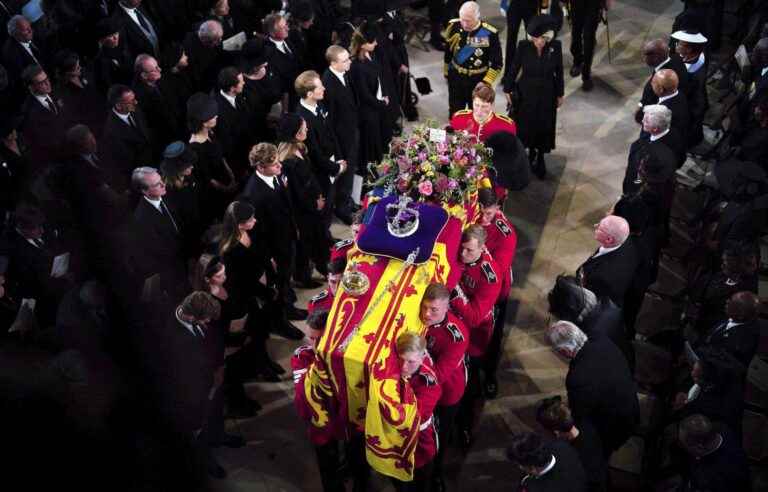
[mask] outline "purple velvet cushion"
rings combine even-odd
[[[445,226],[449,218],[448,213],[442,208],[436,205],[421,203],[411,203],[410,207],[419,210],[419,226],[417,231],[410,236],[399,238],[392,235],[387,228],[386,213],[386,206],[397,201],[397,196],[389,196],[376,203],[372,215],[368,224],[357,239],[357,248],[367,254],[380,255],[405,261],[410,253],[420,247],[415,263],[419,264],[425,262],[431,257],[437,238]]]

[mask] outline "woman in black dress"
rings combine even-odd
[[[237,188],[237,184],[234,175],[223,154],[223,150],[214,132],[217,123],[218,111],[218,105],[214,99],[202,93],[195,93],[189,100],[187,104],[187,115],[189,128],[191,132],[189,143],[191,149],[198,155],[198,161],[195,167],[195,176],[201,187],[201,199],[205,206],[201,213],[201,219],[206,225],[222,215],[227,205],[232,199]]]
[[[557,109],[562,105],[564,90],[562,51],[561,42],[553,39],[557,23],[555,19],[548,15],[541,15],[532,19],[526,29],[531,39],[520,41],[510,70],[503,79],[503,88],[513,108],[519,130],[517,135],[529,150],[529,159],[534,173],[542,180],[546,174],[544,155],[555,148]]]
[[[372,162],[379,162],[385,152],[389,142],[385,140],[385,135],[392,135],[388,128],[387,111],[390,100],[382,84],[383,70],[381,61],[375,58],[374,53],[380,32],[377,26],[373,23],[366,22],[353,33],[350,49],[350,55],[353,60],[350,71],[353,86],[357,93],[360,104],[359,110],[361,137],[360,162],[366,165]]]
[[[202,222],[200,216],[201,203],[200,188],[193,173],[197,158],[197,154],[187,145],[180,141],[170,143],[165,149],[160,168],[166,187],[166,195],[174,205],[184,232],[185,238],[184,242],[188,258],[197,258],[201,252],[200,238],[206,227]]]
[[[330,258],[331,236],[327,226],[329,222],[324,219],[325,211],[325,196],[313,172],[304,143],[307,137],[307,123],[299,116],[292,113],[286,113],[281,118],[278,130],[278,158],[282,164],[293,206],[294,215],[301,239],[297,243],[296,270],[294,277],[301,286],[312,286],[312,261],[317,271],[327,276],[327,264]]]

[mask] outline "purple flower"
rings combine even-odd
[[[454,179],[449,179],[448,182],[448,189],[453,190],[457,189],[459,187],[458,182]]]
[[[397,164],[400,171],[403,172],[410,170],[411,166],[411,164],[409,160],[405,157],[399,157],[397,160]]]
[[[439,174],[435,182],[435,189],[437,193],[443,193],[449,189],[449,180],[446,175]]]
[[[462,148],[458,148],[454,151],[453,156],[454,160],[461,160],[464,155],[464,151]]]
[[[432,195],[433,191],[433,186],[431,182],[429,181],[423,181],[419,183],[418,188],[419,192],[424,196],[428,196]]]

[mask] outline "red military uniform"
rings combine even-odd
[[[454,296],[450,302],[451,309],[464,321],[470,331],[470,341],[467,353],[472,357],[479,357],[483,355],[493,333],[493,308],[499,296],[501,285],[501,280],[498,275],[499,270],[497,264],[488,252],[484,251],[478,260],[470,264],[465,264],[459,285],[464,296],[458,295]],[[455,288],[454,293],[458,292]]]
[[[490,117],[485,123],[481,124],[476,121],[473,116],[473,110],[458,110],[450,120],[450,126],[457,131],[467,131],[481,142],[485,142],[488,137],[497,132],[505,131],[516,135],[516,124],[511,118],[492,112]]]
[[[413,390],[417,403],[417,409],[420,419],[420,424],[417,448],[415,452],[415,467],[419,468],[432,461],[437,452],[438,445],[433,417],[433,411],[441,396],[441,388],[431,359],[428,355],[416,373],[407,380]]]
[[[291,358],[291,367],[293,372],[294,390],[294,404],[300,418],[308,422],[311,420],[313,413],[307,401],[304,386],[306,375],[310,367],[315,361],[315,349],[310,345],[302,345],[295,350]],[[308,427],[308,433],[310,441],[314,445],[319,446],[328,443],[332,437],[330,433],[326,431],[322,431],[310,424]]]
[[[451,406],[459,402],[464,392],[467,381],[466,367],[464,362],[469,340],[469,333],[465,324],[449,311],[446,317],[442,322],[429,326],[426,335],[428,350],[434,362],[434,368],[442,391],[442,395],[438,404],[442,406]]]
[[[330,255],[330,261],[332,262],[338,258],[346,258],[349,251],[354,245],[354,239],[345,239],[336,242],[331,248]]]
[[[496,262],[499,268],[499,272],[502,276],[502,282],[499,297],[500,301],[506,300],[511,287],[512,281],[511,267],[515,257],[517,238],[516,231],[503,212],[500,211],[488,225],[483,226],[487,234],[486,244],[486,248]]]
[[[331,293],[329,289],[325,289],[311,298],[308,303],[307,307],[307,311],[310,313],[318,309],[330,311],[334,301],[334,294]]]

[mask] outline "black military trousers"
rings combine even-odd
[[[467,108],[472,109],[472,92],[476,85],[484,79],[484,74],[474,75],[465,75],[459,74],[455,69],[449,69],[448,78],[449,104],[449,119],[455,112]]]
[[[583,65],[582,70],[582,78],[588,78],[591,74],[591,69],[596,41],[596,31],[600,21],[600,13],[602,4],[602,0],[580,0],[573,3],[573,9],[572,14],[573,18],[572,29],[571,51],[574,65]]]
[[[539,0],[511,0],[507,9],[506,19],[507,21],[507,36],[505,56],[505,73],[510,70],[515,55],[517,44],[517,34],[521,24],[527,27],[528,23],[532,17],[537,14]]]

